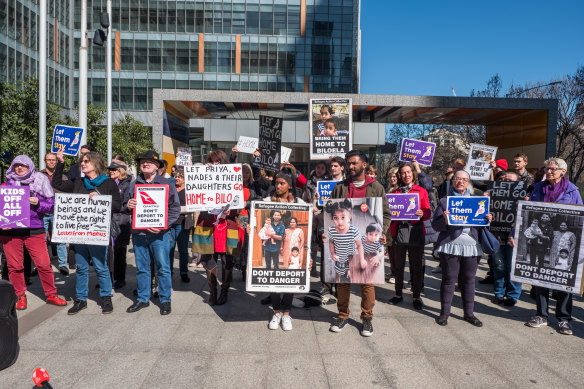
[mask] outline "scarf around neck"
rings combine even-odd
[[[95,188],[100,186],[108,177],[104,174],[100,174],[95,178],[91,180],[90,180],[86,177],[83,178],[84,185],[87,190],[94,190]]]
[[[543,182],[542,189],[544,196],[544,202],[556,202],[559,198],[566,190],[568,185],[568,181],[566,177],[562,177],[559,183],[553,185],[547,180]]]
[[[449,192],[449,196],[456,196],[463,197],[467,197],[471,195],[470,191],[471,190],[467,188],[465,192],[462,194],[456,191],[453,186],[450,186]]]
[[[411,190],[413,186],[413,181],[412,183],[406,186],[399,187],[400,192],[403,193],[407,193]]]

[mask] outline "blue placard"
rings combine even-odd
[[[450,212],[448,216],[448,224],[451,225],[478,226],[487,226],[489,223],[485,216],[489,213],[489,197],[485,196],[472,196],[468,197],[456,196],[448,196],[447,201],[447,210]]]
[[[329,200],[333,189],[336,184],[339,181],[318,181],[317,184],[317,189],[319,196],[318,200],[318,204],[319,206],[323,206],[325,201]]]
[[[81,145],[81,141],[83,134],[83,128],[73,127],[61,125],[56,125],[53,134],[51,152],[55,153],[62,149],[64,154],[67,155],[76,156],[78,153]]]

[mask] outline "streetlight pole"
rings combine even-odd
[[[547,84],[536,86],[522,90],[511,93],[506,94],[506,98],[510,97],[513,95],[518,94],[520,95],[528,91],[541,88],[543,87],[556,85],[561,83],[561,81],[555,81]]]
[[[39,170],[45,169],[45,164],[44,160],[46,153],[46,104],[47,94],[46,88],[47,78],[46,74],[47,56],[46,36],[47,24],[47,0],[40,0],[39,3],[39,81],[39,151]]]
[[[112,157],[112,56],[111,41],[112,21],[112,0],[107,0],[107,10],[109,21],[109,25],[107,35],[106,61],[107,71],[107,158],[108,164],[111,163]]]
[[[81,145],[87,144],[87,90],[88,68],[88,58],[87,35],[87,0],[81,0],[81,42],[79,54],[79,106],[78,110],[79,114],[79,127],[84,129],[81,141]]]

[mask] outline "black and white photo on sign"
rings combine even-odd
[[[336,156],[343,156],[352,149],[352,98],[331,98],[329,99],[311,99],[310,104],[309,127],[310,151],[310,160],[325,159]]]
[[[513,252],[511,280],[543,287],[576,293],[582,293],[582,270],[584,262],[584,252],[582,248],[582,230],[584,226],[584,207],[580,206],[562,204],[518,201],[517,218],[514,239],[516,244]]]
[[[310,278],[308,269],[310,264],[309,249],[312,227],[312,213],[308,204],[287,203],[257,202],[253,201],[250,215],[250,227],[247,274],[247,291],[286,292],[308,292]]]
[[[381,284],[385,283],[383,261],[384,249],[380,240],[383,234],[383,214],[382,201],[388,201],[384,198],[352,198],[350,199],[329,199],[324,206],[324,230],[325,240],[324,245],[325,281],[335,283],[368,283]]]

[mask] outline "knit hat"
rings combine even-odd
[[[290,191],[293,191],[294,188],[293,183],[292,176],[284,172],[280,171],[281,172],[278,172],[274,180],[274,181],[279,178],[281,178],[285,180],[288,184],[290,188]]]
[[[495,161],[497,167],[498,167],[506,171],[508,167],[508,164],[506,160],[504,159],[500,159]]]

